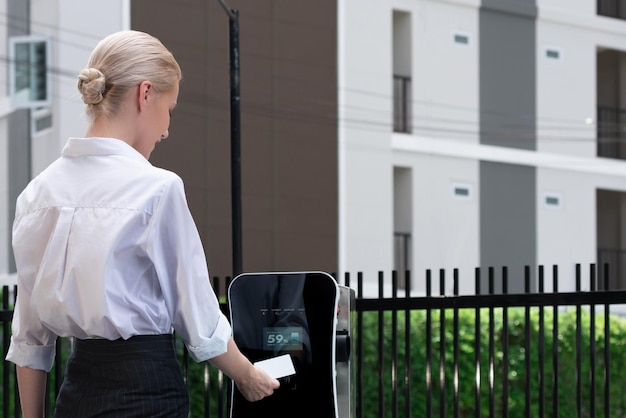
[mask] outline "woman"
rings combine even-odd
[[[208,360],[231,378],[250,402],[272,394],[280,383],[255,367],[242,355],[231,336],[231,329],[211,287],[202,245],[188,208],[181,178],[173,173],[153,166],[147,161],[157,142],[167,138],[171,112],[176,108],[181,70],[171,53],[155,38],[139,31],[122,31],[104,38],[92,52],[87,68],[80,72],[78,84],[90,123],[84,138],[70,138],[58,159],[31,182],[18,198],[13,231],[13,244],[18,276],[18,292],[8,359],[16,364],[23,417],[43,417],[46,373],[52,368],[57,337],[74,337],[74,347],[55,407],[55,416],[188,417],[189,398],[174,351],[173,331],[181,337],[194,361]]]

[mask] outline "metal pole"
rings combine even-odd
[[[230,112],[231,134],[231,202],[232,224],[232,252],[233,278],[242,272],[242,214],[241,191],[241,141],[240,118],[240,90],[239,67],[239,15],[238,10],[231,9],[225,4],[224,0],[218,0],[229,17],[230,68]]]

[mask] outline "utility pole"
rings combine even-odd
[[[233,278],[242,273],[242,214],[241,191],[241,162],[240,97],[239,60],[239,15],[238,10],[231,9],[226,5],[225,0],[218,0],[229,17],[230,73],[230,113],[231,135],[231,186],[232,248]]]

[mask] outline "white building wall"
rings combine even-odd
[[[540,265],[548,266],[559,265],[559,290],[573,290],[575,286],[575,263],[581,263],[583,276],[583,289],[589,289],[589,264],[597,261],[597,239],[596,190],[600,188],[626,192],[626,162],[596,158],[596,56],[598,48],[606,47],[626,51],[626,23],[622,20],[596,16],[596,1],[540,0],[537,27],[537,117],[538,151],[543,153],[547,165],[537,170],[537,258]],[[579,156],[580,160],[573,160],[565,171],[549,161],[565,155]],[[545,204],[546,195],[561,197],[561,205],[556,208]],[[546,48],[561,52],[559,61],[546,57]],[[547,287],[551,289],[551,279]]]
[[[465,294],[474,293],[474,268],[479,265],[479,200],[478,191],[479,177],[478,162],[474,159],[414,153],[406,150],[397,150],[394,155],[394,163],[399,166],[410,167],[412,171],[413,195],[413,227],[412,231],[413,249],[411,269],[414,273],[412,279],[414,295],[425,292],[425,271],[431,270],[434,279],[438,277],[439,269],[446,268],[448,276],[446,293],[452,293],[452,267],[460,269],[459,292]],[[460,196],[454,193],[456,187],[466,188],[469,192],[469,196]],[[433,293],[439,293],[438,280],[433,280]]]
[[[543,10],[549,9],[553,9],[557,10],[559,14],[585,15],[595,15],[596,9],[596,0],[537,0],[536,2],[539,8]]]
[[[479,114],[478,109],[478,2],[474,1],[430,1],[410,2],[397,2],[411,13],[414,45],[413,60],[413,126],[413,134],[418,137],[439,138],[443,140],[457,140],[465,142],[477,142]],[[455,35],[467,36],[468,44],[455,42]]]
[[[547,155],[572,155],[591,160],[596,160],[596,58],[595,31],[588,25],[595,17],[595,2],[588,1],[566,2],[552,0],[539,2],[539,16],[536,24],[537,90],[537,151]],[[546,269],[546,290],[552,289],[552,265],[559,265],[559,291],[571,291],[575,289],[576,263],[580,263],[584,279],[581,284],[588,289],[588,265],[596,262],[596,221],[595,174],[551,168],[538,168],[537,176],[537,262]],[[555,206],[545,203],[548,198],[559,198],[560,204]],[[558,58],[549,55],[558,54]]]
[[[32,135],[31,175],[35,176],[57,158],[69,136],[82,136],[87,128],[87,121],[84,115],[84,106],[76,89],[76,82],[79,71],[86,66],[90,52],[101,38],[116,31],[130,28],[130,0],[109,0],[104,5],[101,1],[89,0],[30,0],[30,34],[49,37],[52,41],[52,92],[53,100],[50,109],[53,119],[52,128]],[[16,277],[8,274],[9,262],[8,258],[11,239],[10,223],[8,217],[8,208],[15,202],[8,202],[8,175],[7,171],[8,149],[6,119],[2,116],[8,111],[6,84],[0,84],[0,198],[4,202],[0,207],[0,284],[12,284]],[[5,30],[0,32],[0,56],[7,56],[7,39]],[[0,79],[8,80],[7,67],[0,67]],[[0,15],[6,16],[6,1],[0,1]],[[5,20],[4,27],[9,23]]]
[[[434,139],[445,147],[455,148],[458,142],[476,144],[478,136],[478,1],[393,1],[365,0],[357,2],[339,2],[339,40],[340,236],[340,271],[364,272],[366,283],[377,283],[377,271],[382,271],[388,276],[393,267],[393,167],[410,167],[412,178],[413,241],[411,267],[416,272],[450,266],[466,267],[473,280],[473,269],[478,263],[478,162],[474,159],[438,157],[396,147],[395,140],[417,143]],[[394,10],[410,14],[411,19],[413,122],[413,134],[394,134],[392,124],[393,35],[392,18]],[[452,184],[470,185],[473,195],[465,201],[454,198],[451,191]],[[462,45],[453,42],[455,33],[467,36],[470,44]],[[415,288],[423,289],[423,277],[419,277]]]
[[[537,81],[537,150],[543,152],[592,157],[596,156],[596,129],[595,125],[596,111],[596,49],[594,33],[583,26],[574,26],[567,23],[554,21],[558,16],[555,12],[550,20],[539,18],[536,25]],[[547,55],[557,53],[560,58],[552,58]],[[581,20],[589,18],[581,15]]]
[[[552,291],[552,265],[559,266],[559,291],[573,291],[575,286],[576,263],[580,264],[584,279],[582,281],[583,289],[589,289],[588,273],[590,264],[596,262],[596,200],[594,179],[598,175],[582,172],[564,170],[557,168],[547,167],[537,169],[537,264],[545,267],[546,273],[545,291]],[[560,204],[556,206],[545,203],[547,197],[559,199]]]
[[[339,202],[340,244],[339,265],[340,271],[356,272],[361,270],[367,279],[376,280],[377,271],[390,271],[393,263],[392,253],[393,243],[393,171],[391,141],[392,122],[392,103],[391,99],[392,83],[392,10],[388,2],[374,1],[360,1],[356,2],[340,1],[339,6],[339,46],[338,50],[339,68],[338,82],[339,96],[339,141],[340,169]]]
[[[420,2],[396,2],[395,5],[409,11],[413,19],[414,54],[413,59],[413,131],[407,140],[417,143],[435,139],[442,147],[456,148],[458,142],[465,144],[478,144],[479,105],[478,1],[424,1]],[[411,152],[395,145],[394,164],[413,166],[413,257],[412,262],[414,289],[424,291],[424,273],[428,268],[436,275],[440,268],[460,268],[460,293],[471,293],[474,288],[474,269],[479,263],[479,180],[478,161],[472,158],[441,156]],[[462,198],[452,194],[455,186],[467,187],[471,196]],[[455,36],[464,36],[468,43],[455,43]],[[434,280],[434,291],[438,292],[438,281]],[[452,287],[451,276],[446,282]],[[405,134],[394,134],[397,138]]]

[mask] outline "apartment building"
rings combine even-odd
[[[340,180],[341,266],[347,270],[412,269],[416,292],[424,290],[424,270],[460,268],[460,293],[473,293],[475,267],[483,268],[482,287],[487,288],[486,268],[494,267],[499,278],[502,266],[508,266],[509,291],[524,291],[524,266],[530,266],[535,278],[539,265],[546,267],[546,277],[551,277],[551,266],[560,266],[559,289],[573,290],[575,265],[580,262],[587,278],[589,263],[609,261],[620,272],[611,277],[611,287],[623,287],[623,204],[626,168],[621,150],[620,106],[623,51],[626,46],[624,14],[617,1],[571,0],[505,1],[486,0],[409,1],[379,1],[339,2]]]
[[[540,265],[551,278],[551,266],[559,265],[559,290],[573,290],[576,264],[582,265],[586,288],[590,280],[589,264],[611,262],[610,288],[626,287],[626,263],[622,263],[626,242],[626,168],[623,132],[626,31],[626,13],[619,0],[324,0],[313,2],[249,2],[232,0],[225,2],[240,13],[243,242],[243,271],[315,270],[344,273],[363,272],[366,283],[376,283],[378,272],[412,270],[413,293],[424,292],[424,271],[459,268],[461,294],[475,291],[475,267],[482,267],[481,286],[487,286],[486,268],[508,268],[509,292],[523,291],[523,267],[529,266],[535,278]],[[104,17],[94,17],[90,2],[30,0],[30,33],[51,36],[54,61],[52,128],[39,136],[30,131],[31,176],[43,167],[69,135],[82,132],[77,117],[81,105],[69,99],[74,80],[67,73],[82,68],[86,53],[104,33],[126,27],[152,32],[171,48],[184,69],[178,108],[172,122],[171,137],[153,153],[152,163],[178,172],[185,182],[191,208],[203,239],[212,275],[231,275],[228,18],[218,1],[131,0],[112,2]],[[26,124],[10,121],[31,110],[19,110],[0,120],[0,142],[11,165],[1,182],[10,201],[27,177],[20,173],[13,135],[1,135]],[[0,214],[0,235],[8,236],[11,212],[3,208]],[[7,239],[0,239],[0,254],[9,254]],[[19,8],[23,1],[5,1],[7,7]],[[0,271],[11,271],[8,255]]]

